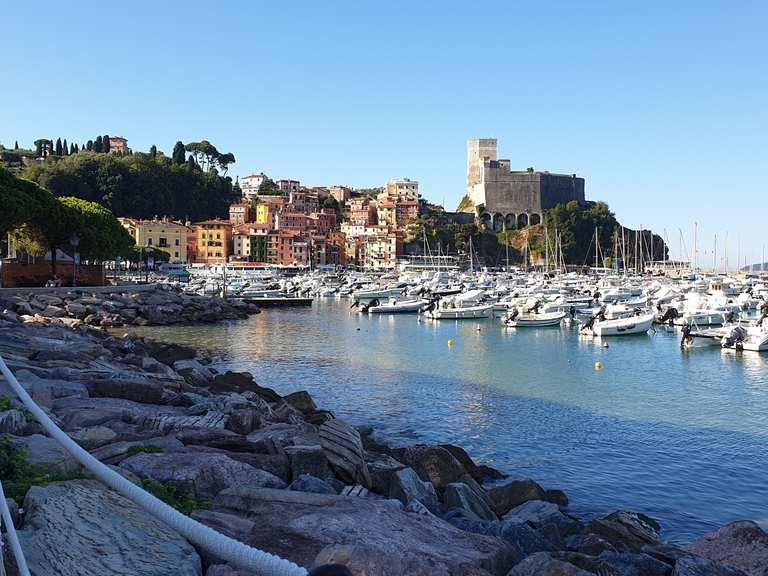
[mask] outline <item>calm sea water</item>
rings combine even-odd
[[[572,513],[587,518],[621,508],[640,511],[659,519],[669,540],[683,544],[733,519],[751,519],[768,524],[768,355],[727,353],[716,348],[682,352],[677,333],[658,332],[654,335],[612,339],[607,350],[596,340],[579,337],[573,328],[509,329],[494,321],[418,321],[415,316],[372,316],[349,313],[349,301],[328,299],[315,303],[311,309],[268,310],[247,320],[205,326],[148,328],[142,334],[205,348],[220,356],[223,367],[252,371],[259,383],[286,393],[306,388],[322,406],[353,423],[373,425],[381,438],[399,444],[421,442],[458,444],[477,459],[518,477],[531,477],[545,486],[563,488],[570,497]]]

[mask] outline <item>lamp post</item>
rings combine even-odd
[[[72,284],[75,288],[77,284],[76,272],[79,255],[77,252],[77,248],[80,242],[80,238],[75,231],[70,238],[69,242],[73,249],[73,279]]]

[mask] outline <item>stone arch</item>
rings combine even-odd
[[[503,227],[503,224],[504,218],[502,214],[497,212],[493,216],[493,229],[496,231],[501,231]]]
[[[509,230],[513,230],[517,228],[517,226],[516,215],[512,213],[505,215],[505,220],[506,229]]]
[[[542,219],[540,214],[539,213],[535,213],[530,216],[530,225],[536,225],[541,224]]]
[[[522,213],[518,215],[517,220],[517,228],[521,229],[527,227],[529,223],[528,213]]]
[[[491,214],[487,212],[483,212],[480,217],[480,219],[482,223],[486,229],[490,229],[492,226],[492,216]]]

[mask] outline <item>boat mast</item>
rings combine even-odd
[[[715,234],[714,239],[714,245],[713,266],[713,274],[716,274],[717,262],[717,234]]]
[[[595,272],[596,276],[598,272],[597,270],[598,266],[598,249],[599,251],[598,242],[598,229],[596,225],[595,230]]]
[[[470,267],[470,272],[474,272],[473,261],[473,251],[472,236],[470,235],[469,249]]]

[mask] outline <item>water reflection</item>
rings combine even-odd
[[[518,475],[535,477],[546,485],[563,487],[570,494],[575,513],[589,515],[620,507],[642,510],[658,516],[673,539],[684,542],[732,519],[768,517],[768,488],[761,475],[768,466],[768,373],[765,355],[725,352],[716,347],[685,352],[680,349],[678,332],[662,330],[652,335],[609,340],[607,350],[600,339],[579,337],[574,328],[506,329],[498,321],[420,322],[413,316],[374,316],[350,314],[345,302],[328,301],[317,304],[311,310],[272,310],[246,320],[203,327],[146,328],[153,336],[210,348],[224,357],[224,366],[254,371],[259,381],[284,393],[307,388],[321,405],[358,424],[371,424],[396,443],[451,442],[465,446],[473,456]],[[598,359],[603,369],[594,369]]]

